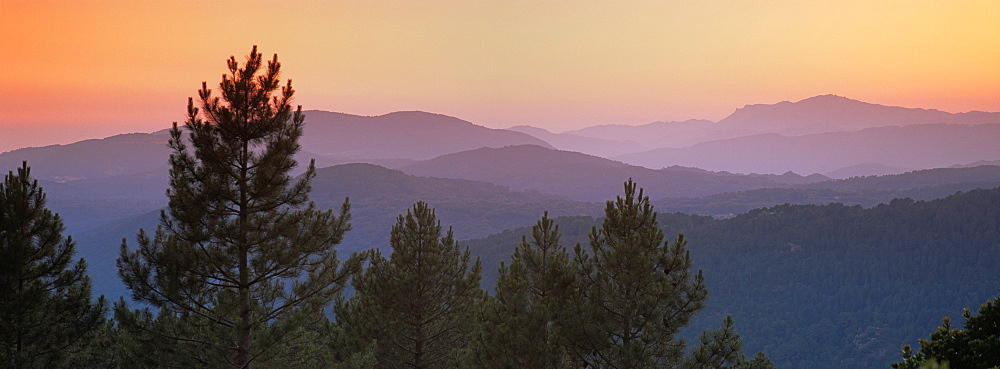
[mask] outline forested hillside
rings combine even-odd
[[[696,215],[660,214],[660,224],[668,234],[685,233],[695,266],[704,270],[708,286],[709,299],[706,310],[693,321],[692,331],[714,326],[721,317],[731,313],[750,353],[761,349],[781,368],[852,368],[887,367],[890,362],[898,361],[902,344],[916,345],[916,337],[924,337],[940,324],[940,318],[982,304],[1000,293],[1000,189],[964,191],[942,199],[927,201],[901,199],[867,209],[860,206],[828,205],[785,205],[755,210],[723,221]],[[463,243],[483,258],[484,285],[489,286],[497,266],[531,229],[523,228]],[[597,220],[582,217],[558,218],[564,244],[587,243],[587,234]]]
[[[717,194],[696,198],[667,197],[652,201],[659,211],[706,215],[723,218],[730,217],[755,209],[783,204],[820,205],[839,203],[869,207],[888,202],[896,198],[909,198],[917,200],[930,200],[944,197],[959,191],[966,191],[978,188],[992,188],[1000,185],[1000,166],[990,165],[982,165],[973,167],[955,168],[940,168],[908,172],[894,175],[855,177],[846,179],[818,181],[784,188],[767,188]]]

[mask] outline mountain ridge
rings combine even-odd
[[[551,147],[549,143],[524,133],[500,129],[489,128],[447,115],[417,111],[403,111],[368,117],[348,114],[315,110],[305,111],[306,123],[300,143],[304,150],[325,156],[347,159],[427,159],[453,152],[484,147],[495,147],[518,144],[532,144]]]
[[[402,167],[403,172],[421,176],[477,180],[507,186],[513,189],[535,191],[566,196],[579,201],[603,201],[614,198],[627,178],[632,178],[652,189],[678,197],[697,196],[755,188],[787,186],[788,177],[783,179],[779,176],[741,175],[722,172],[712,172],[701,169],[674,166],[656,170],[576,152],[556,150],[533,145],[518,145],[499,148],[485,148],[454,153]]]
[[[340,113],[312,110],[304,112],[306,117],[304,133],[300,141],[302,149],[296,156],[300,164],[296,172],[301,172],[310,159],[315,159],[320,167],[358,161],[398,166],[416,159],[428,159],[448,153],[484,147],[496,147],[515,144],[532,144],[548,147],[553,147],[544,141],[523,133],[485,127],[447,115],[413,111],[396,112],[370,117]],[[27,160],[37,178],[60,182],[65,181],[100,178],[151,171],[166,175],[170,151],[167,145],[170,130],[164,129],[149,133],[132,133],[115,135],[99,139],[89,139],[73,143],[24,148],[0,153],[0,169],[11,170]]]
[[[787,136],[774,133],[768,133],[707,142],[683,148],[661,148],[612,158],[631,164],[654,168],[676,165],[691,166],[710,170],[743,173],[781,173],[789,170],[799,173],[827,173],[843,168],[864,163],[876,162],[884,166],[917,169],[927,169],[977,161],[1000,159],[1000,124],[963,125],[957,124],[918,124],[914,125],[877,127],[855,131],[822,133],[798,136]]]
[[[950,113],[935,109],[909,108],[871,103],[831,94],[814,96],[795,102],[784,101],[774,104],[751,104],[735,110],[732,114],[716,123],[725,126],[750,126],[761,132],[779,132],[785,135],[798,135],[842,131],[853,131],[882,126],[895,126],[919,124],[947,123],[958,124],[977,124],[1000,123],[1000,113],[971,112],[961,113]]]

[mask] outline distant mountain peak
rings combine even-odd
[[[811,97],[801,100],[797,103],[814,102],[848,102],[863,103],[862,101],[853,99],[838,95],[832,94],[825,94]]]
[[[388,113],[381,115],[375,117],[379,118],[400,117],[430,117],[447,118],[460,120],[462,119],[443,114],[427,112],[423,111],[415,110],[410,110],[408,111],[397,111]]]
[[[483,147],[499,147],[518,144],[533,144],[552,147],[547,142],[521,132],[489,128],[451,116],[420,111],[400,111],[369,117],[313,110],[306,112],[305,132],[300,142],[304,150],[323,156],[354,160],[361,159],[428,159],[445,154]]]
[[[556,134],[544,128],[536,127],[528,125],[516,125],[509,127],[505,129],[508,130],[526,133],[552,134]],[[546,139],[543,137],[536,137],[544,140]]]
[[[989,113],[973,114],[965,113],[955,114],[933,109],[911,108],[875,104],[831,94],[810,97],[796,102],[783,101],[773,104],[753,104],[737,109],[729,116],[718,123],[732,127],[744,127],[761,132],[777,132],[790,135],[800,135],[825,132],[852,131],[875,127],[946,123],[959,124],[983,124],[1000,122],[1000,113]]]
[[[880,106],[883,105],[874,104],[833,94],[826,94],[809,97],[795,102],[785,100],[772,104],[761,103],[753,104],[747,104],[742,107],[737,109],[733,114],[734,115],[741,111],[763,109],[785,108],[796,107],[802,107],[806,106],[810,107],[838,105],[857,105]]]

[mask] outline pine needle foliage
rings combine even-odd
[[[574,290],[575,267],[565,246],[560,243],[560,235],[558,227],[546,212],[533,228],[531,242],[525,236],[514,252],[509,266],[504,264],[499,267],[495,296],[484,300],[477,343],[478,361],[483,368],[566,368],[574,366],[566,352],[561,326],[568,317],[564,312]]]
[[[730,315],[723,320],[722,327],[718,330],[700,332],[699,337],[700,344],[693,351],[682,367],[686,369],[742,369],[752,367],[744,359],[740,352],[743,343],[739,336],[735,333],[734,322]],[[763,365],[756,361],[753,365]],[[767,360],[763,356],[759,361]],[[762,353],[757,354],[762,357]]]
[[[304,123],[300,105],[294,112],[290,106],[294,92],[290,79],[284,86],[280,81],[280,65],[276,55],[265,63],[255,45],[241,67],[235,57],[228,58],[228,69],[219,86],[219,97],[203,82],[196,108],[194,99],[188,99],[188,117],[182,130],[175,122],[171,137],[169,204],[154,235],[140,231],[137,238],[138,248],[131,252],[123,240],[118,264],[120,275],[131,291],[134,299],[160,309],[160,315],[173,314],[173,318],[159,317],[157,321],[177,320],[180,328],[158,332],[163,338],[185,342],[192,357],[211,359],[202,365],[250,368],[253,363],[274,365],[275,346],[290,339],[302,322],[340,294],[350,273],[360,267],[360,259],[353,258],[341,264],[334,248],[350,228],[349,204],[346,199],[338,213],[316,209],[308,197],[315,171],[312,161],[303,175],[293,180],[290,173],[297,164],[292,156],[298,151]]]
[[[474,307],[486,293],[480,288],[481,268],[479,260],[471,264],[469,249],[462,251],[456,242],[450,229],[442,235],[442,228],[433,209],[423,202],[417,202],[404,216],[400,215],[392,228],[390,240],[392,252],[388,260],[377,250],[370,252],[370,265],[352,280],[357,293],[346,303],[337,308],[338,321],[348,334],[361,338],[362,346],[367,342],[374,342],[378,368],[447,368],[468,365],[468,348],[476,318]]]
[[[86,262],[82,259],[74,261],[75,244],[71,238],[61,235],[65,229],[59,216],[46,208],[46,196],[36,180],[31,179],[30,170],[25,161],[15,172],[8,172],[0,186],[0,368],[57,368],[70,366],[74,354],[83,351],[99,327],[103,324],[106,305],[103,296],[95,303],[91,299],[91,282],[86,273]]]
[[[676,367],[682,362],[684,343],[674,337],[702,307],[707,295],[704,279],[700,271],[691,274],[691,260],[684,236],[680,235],[672,242],[664,241],[665,237],[656,220],[656,214],[642,190],[630,179],[624,186],[624,195],[607,202],[602,228],[594,227],[590,235],[590,249],[585,251],[577,244],[574,257],[579,269],[577,287],[581,291],[573,305],[576,325],[568,327],[568,335],[577,358],[590,368],[635,368]]]
[[[903,361],[891,364],[893,369],[918,369],[938,367],[938,361],[954,368],[987,369],[1000,368],[1000,296],[981,305],[975,316],[969,308],[963,309],[964,329],[952,328],[950,316],[943,318],[943,323],[931,335],[929,339],[919,339],[919,349],[915,353],[909,345],[902,346]]]

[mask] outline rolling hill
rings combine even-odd
[[[35,178],[59,182],[64,182],[82,179],[103,178],[121,175],[153,173],[167,173],[169,149],[166,145],[169,138],[169,132],[164,130],[153,133],[136,133],[117,135],[101,139],[92,139],[65,145],[55,145],[18,149],[0,154],[0,167],[4,172],[20,166],[22,161],[27,161],[32,168],[32,174]]]
[[[940,168],[912,171],[904,173],[891,175],[856,177],[844,179],[818,182],[802,185],[801,188],[845,190],[898,190],[937,186],[957,183],[996,182],[1000,181],[1000,165],[980,165],[972,167],[962,167]]]
[[[636,152],[645,151],[651,149],[634,141],[618,141],[611,139],[584,136],[567,133],[553,133],[545,129],[523,125],[506,128],[509,130],[520,132],[531,135],[544,141],[550,144],[556,149],[568,151],[573,151],[606,158]]]
[[[519,190],[535,191],[563,196],[582,201],[603,201],[614,198],[621,190],[623,184],[628,178],[632,178],[643,186],[657,193],[675,197],[691,197],[757,188],[788,186],[786,180],[805,178],[791,173],[787,179],[780,176],[749,176],[705,171],[695,168],[673,167],[655,170],[575,152],[555,150],[533,145],[522,145],[499,148],[485,148],[445,155],[429,160],[402,167],[403,172],[421,176],[475,180],[493,183]]]
[[[858,177],[846,179],[822,181],[783,188],[769,188],[717,194],[696,198],[661,198],[651,201],[661,211],[705,215],[716,217],[730,217],[756,209],[786,204],[801,205],[824,205],[832,203],[870,207],[886,203],[897,198],[908,198],[916,200],[930,200],[944,197],[962,191],[1000,186],[1000,166],[985,165],[965,168],[943,168],[915,171],[895,175]]]
[[[443,115],[415,111],[397,112],[371,117],[313,110],[305,112],[306,124],[300,143],[305,151],[347,162],[359,159],[406,159],[423,160],[450,153],[485,147],[499,147],[511,145],[530,144],[551,147],[548,143],[526,134],[508,130],[487,128],[456,118]]]
[[[753,130],[748,128],[728,128],[707,120],[693,119],[684,121],[659,121],[636,126],[616,124],[597,125],[562,133],[585,137],[611,139],[624,142],[633,141],[650,148],[676,147],[683,147],[706,141],[742,136],[757,133]]]
[[[449,153],[485,147],[498,147],[521,144],[530,144],[551,147],[548,143],[526,134],[507,130],[486,128],[453,117],[421,112],[397,112],[374,117],[367,117],[313,110],[306,112],[304,134],[300,141],[303,149],[295,156],[300,163],[307,163],[309,159],[316,159],[318,167],[355,162],[365,162],[388,166],[399,166]],[[133,133],[82,141],[71,144],[17,149],[0,154],[0,169],[9,170],[20,166],[21,162],[27,160],[36,178],[60,182],[135,174],[167,174],[169,149],[166,145],[170,137],[168,129],[151,133]]]

